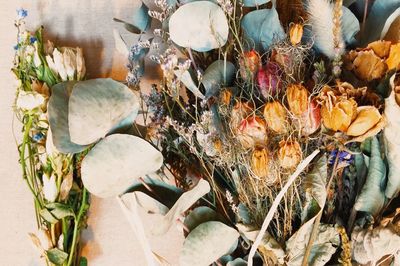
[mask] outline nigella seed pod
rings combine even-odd
[[[268,62],[265,66],[260,69],[257,74],[257,84],[260,91],[263,97],[267,99],[268,97],[272,95],[273,96],[277,94],[280,90],[281,83],[280,76],[282,71],[278,65],[272,62]]]
[[[279,144],[278,157],[281,167],[287,169],[296,167],[299,163],[301,161],[302,155],[301,147],[297,141],[281,141]]]
[[[281,134],[286,132],[287,130],[287,112],[283,105],[280,102],[276,101],[272,101],[274,102],[270,102],[265,105],[263,114],[267,124],[269,128],[270,128],[275,132]]]
[[[251,104],[249,102],[245,102],[238,100],[235,104],[232,110],[231,121],[231,129],[232,127],[235,131],[238,128],[242,120],[248,116],[253,112],[253,108]]]
[[[299,24],[292,24],[289,32],[291,44],[294,46],[300,43],[303,35],[303,25]]]
[[[269,169],[269,157],[268,150],[264,148],[257,148],[253,151],[251,159],[251,169],[256,176],[260,178],[266,177],[268,175]]]
[[[247,149],[253,147],[257,144],[265,144],[267,140],[267,129],[266,122],[262,118],[255,116],[250,116],[250,117],[243,119],[240,124],[238,130],[238,139],[242,146]]]
[[[288,86],[287,91],[287,99],[290,111],[295,115],[299,116],[300,115],[307,111],[308,105],[308,92],[306,88],[303,85],[299,84],[292,84]]]
[[[261,68],[261,58],[259,54],[254,50],[249,50],[251,51],[244,52],[242,56],[239,59],[240,73],[241,77],[245,80],[252,79],[260,68]]]
[[[311,100],[311,102],[309,103],[307,111],[303,113],[300,117],[301,127],[301,133],[304,135],[310,135],[317,131],[320,127],[321,123],[321,112],[320,107],[315,100]]]

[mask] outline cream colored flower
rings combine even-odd
[[[44,197],[47,201],[52,202],[54,202],[56,199],[58,195],[57,187],[56,182],[56,178],[54,174],[50,176],[49,178],[47,174],[43,174],[42,178],[43,180],[43,191]]]
[[[28,92],[20,90],[18,96],[16,103],[16,107],[22,109],[27,110],[31,110],[39,107],[45,102],[45,98],[41,95],[37,93],[33,92]]]

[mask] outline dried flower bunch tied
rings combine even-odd
[[[116,197],[141,245],[149,265],[163,264],[165,260],[152,251],[138,214],[142,208],[157,221],[157,226],[146,231],[160,236],[178,224],[185,238],[179,260],[181,265],[318,265],[379,263],[385,260],[394,262],[400,251],[397,242],[400,235],[397,224],[400,184],[397,152],[400,148],[396,133],[399,126],[400,54],[398,47],[400,39],[391,25],[399,18],[400,0],[348,1],[309,0],[305,1],[232,0],[178,2],[173,0],[157,0],[152,11],[142,2],[130,20],[113,19],[139,38],[137,42],[127,45],[118,32],[114,32],[116,48],[128,59],[126,85],[109,80],[101,79],[65,84],[57,94],[57,86],[53,86],[49,110],[51,128],[55,146],[62,152],[76,154],[85,151],[81,172],[83,184],[95,196]],[[146,59],[153,61],[160,70],[161,78],[148,88],[141,81],[147,74]],[[59,110],[51,103],[60,98],[69,105],[68,110]],[[87,134],[78,134],[79,125],[85,125]],[[61,117],[68,117],[68,125],[57,123]],[[54,52],[47,65],[57,64]],[[112,117],[99,116],[105,109]],[[66,52],[60,48],[56,54]]]

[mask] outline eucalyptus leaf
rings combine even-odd
[[[385,201],[385,192],[383,186],[386,176],[386,167],[382,158],[381,157],[380,145],[378,140],[376,136],[371,139],[371,156],[369,164],[368,174],[364,185],[361,191],[356,200],[354,207],[357,211],[362,211],[367,212],[375,216],[378,214],[384,205]]]
[[[123,23],[125,29],[132,33],[139,34],[146,31],[150,26],[151,21],[151,17],[148,14],[149,9],[148,8],[144,3],[142,3],[139,8],[136,8],[132,16],[132,20],[131,22],[127,22],[123,20],[115,18],[114,19],[115,22]]]
[[[243,0],[243,6],[246,7],[254,7],[262,5],[270,2],[272,0]]]
[[[164,216],[162,221],[154,228],[153,227],[152,233],[156,235],[160,235],[165,234],[180,216],[180,215],[186,211],[202,197],[207,194],[210,190],[210,186],[208,182],[201,178],[198,183],[195,187],[188,191],[182,194],[180,197],[166,215]]]
[[[57,248],[54,248],[46,251],[46,255],[50,262],[51,262],[57,265],[61,265],[65,262],[68,257],[68,254],[65,252]]]
[[[209,265],[221,257],[225,255],[230,251],[232,246],[238,241],[239,233],[234,229],[220,222],[214,221],[209,221],[198,226],[192,231],[188,235],[183,244],[183,245],[179,260],[181,266],[202,266]]]
[[[52,139],[54,144],[59,151],[63,153],[78,153],[84,150],[88,146],[76,144],[72,142],[69,131],[68,119],[68,115],[69,99],[73,89],[73,86],[77,83],[73,81],[68,82],[64,82],[57,84],[52,87],[52,94],[49,100],[48,105],[48,114],[49,122],[52,134]]]
[[[182,47],[189,48],[199,52],[204,52],[221,47],[226,43],[229,31],[228,23],[225,15],[222,9],[217,4],[207,1],[195,1],[181,6],[170,16],[169,25],[170,37],[173,42]]]
[[[82,174],[82,180],[86,188],[93,194],[103,198],[116,196],[127,190],[137,179],[148,174],[156,171],[162,166],[163,158],[160,152],[146,141],[139,137],[128,135],[116,134],[108,136],[99,142],[85,157],[82,162],[81,172]]]
[[[72,142],[82,145],[87,145],[95,142],[99,139],[103,137],[112,130],[122,121],[128,117],[137,115],[139,107],[139,102],[138,98],[128,87],[123,84],[110,79],[99,78],[76,83],[70,97],[68,109],[69,110],[68,117],[69,130]]]
[[[48,222],[52,224],[54,224],[58,222],[58,220],[50,211],[45,208],[43,208],[39,213],[42,218]]]
[[[266,51],[275,41],[279,41],[285,37],[285,33],[283,28],[280,22],[278,14],[275,8],[273,7],[270,9],[264,9],[253,11],[245,15],[242,20],[241,26],[244,31],[245,37],[247,42],[249,46],[248,48],[254,48],[260,52]]]
[[[199,225],[205,222],[212,221],[220,221],[221,219],[219,215],[212,209],[206,206],[200,206],[191,211],[188,216],[185,217],[184,223],[188,230],[191,231]]]
[[[206,92],[206,98],[216,95],[221,87],[226,87],[232,85],[236,74],[236,70],[235,66],[231,62],[224,60],[217,60],[210,65],[206,70],[202,78],[202,83],[205,88]]]
[[[351,44],[355,42],[355,38],[356,34],[360,31],[360,26],[359,22],[357,18],[348,8],[343,6],[342,9],[342,14],[341,27],[343,39],[347,44]]]
[[[164,215],[168,212],[169,208],[164,205],[157,200],[142,192],[139,191],[133,192],[122,194],[121,199],[126,203],[134,199],[132,198],[134,197],[138,205],[139,206],[144,209],[147,213]]]
[[[174,72],[176,76],[186,87],[189,90],[197,97],[201,99],[203,99],[205,98],[203,94],[199,89],[198,85],[194,82],[193,73],[190,72],[190,70],[187,70],[183,72],[178,70],[175,70]]]
[[[361,37],[361,42],[363,46],[380,38],[382,31],[384,28],[387,20],[393,12],[394,13],[400,6],[400,0],[375,0],[368,15],[365,25],[366,30]]]
[[[394,86],[394,74],[391,80],[391,84],[392,90],[390,95],[385,101],[385,105],[384,116],[387,122],[387,124],[383,130],[383,134],[385,146],[385,153],[387,158],[388,164],[388,178],[387,185],[385,191],[385,196],[391,199],[395,197],[399,194],[400,188],[400,139],[398,135],[400,131],[400,108],[396,101],[395,97]]]
[[[247,261],[246,261],[241,258],[238,258],[234,259],[234,260],[227,263],[226,266],[247,266]]]

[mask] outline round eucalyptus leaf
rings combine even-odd
[[[229,31],[228,23],[225,15],[222,9],[216,4],[209,1],[196,1],[180,6],[173,14],[170,18],[169,23],[170,36],[173,42],[182,47],[189,48],[199,52],[204,52],[221,47],[226,43]]]
[[[267,3],[271,1],[269,0],[243,0],[243,6],[248,7],[254,7],[262,5]]]
[[[81,172],[82,174],[82,180],[86,188],[94,195],[104,198],[116,196],[125,191],[139,178],[156,171],[162,166],[163,158],[161,153],[146,141],[138,137],[129,135],[117,134],[108,136],[99,142],[85,157],[82,162]]]
[[[130,120],[137,115],[139,107],[139,101],[136,95],[125,85],[111,79],[106,79],[100,78],[76,83],[69,100],[69,112],[68,116],[69,130],[72,142],[82,145],[87,145],[95,142],[106,135],[112,130],[115,130],[116,126],[129,117]]]
[[[180,266],[203,266],[212,264],[215,261],[229,252],[238,240],[239,234],[234,228],[228,226],[223,223],[215,221],[210,221],[199,225],[192,231],[188,235],[184,242],[180,256]]]
[[[48,114],[49,122],[52,134],[52,139],[55,146],[60,152],[65,153],[77,153],[83,151],[87,146],[77,144],[72,142],[70,136],[68,124],[68,107],[70,95],[74,86],[77,82],[71,81],[57,84],[52,87],[52,94],[49,100],[48,107]]]
[[[204,74],[202,79],[202,83],[205,89],[207,98],[216,94],[222,86],[231,86],[234,80],[236,72],[236,68],[231,62],[222,60],[217,60],[210,65],[206,70]]]
[[[343,14],[342,16],[341,25],[343,40],[348,44],[354,43],[356,41],[355,38],[356,34],[358,33],[360,29],[360,25],[358,20],[356,16],[346,7],[343,6],[342,9]]]
[[[189,232],[196,228],[197,226],[205,222],[212,221],[219,221],[220,219],[219,215],[212,209],[206,206],[200,206],[191,211],[189,215],[185,217],[184,223],[188,229],[190,231]]]
[[[285,34],[284,30],[280,22],[278,14],[274,7],[270,9],[264,9],[253,11],[245,15],[242,20],[241,26],[244,31],[246,40],[250,48],[254,48],[259,51],[264,51],[268,49],[273,42],[284,38]]]

